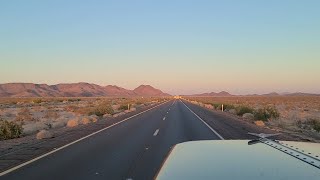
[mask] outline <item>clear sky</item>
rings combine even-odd
[[[50,84],[76,82],[88,82],[103,85],[113,84],[132,89],[141,84],[149,84],[173,94],[184,94],[226,90],[236,94],[297,91],[320,93],[320,0],[292,0],[208,0],[180,1],[172,0],[150,1],[128,0],[103,1],[57,0],[27,0],[5,0],[0,2],[0,83],[19,82],[45,83]]]

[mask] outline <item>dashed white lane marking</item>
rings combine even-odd
[[[167,101],[139,113],[124,119],[120,121],[102,129],[92,133],[86,136],[74,141],[63,146],[53,150],[47,153],[30,160],[14,167],[9,169],[5,171],[0,173],[0,177],[18,169],[25,166],[29,164],[45,157],[56,152],[65,148],[71,145],[88,138],[94,135],[110,128],[128,120],[139,115],[151,110],[160,106],[166,103],[167,103]]]
[[[168,111],[167,113],[169,113]]]
[[[222,140],[224,140],[224,139],[221,135],[216,132],[218,131],[216,131],[211,127],[201,118],[195,113],[184,103],[180,100],[184,105],[188,110],[189,108],[189,111],[193,113],[196,117],[202,121],[212,132]]]
[[[158,129],[154,132],[153,136],[157,136],[158,132],[159,134],[159,129]]]
[[[167,118],[165,117],[162,119],[165,120]]]

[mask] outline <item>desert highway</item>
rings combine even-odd
[[[0,179],[14,180],[23,179],[31,179],[35,180],[40,179],[103,179],[151,179],[154,177],[169,151],[175,144],[187,141],[200,140],[218,140],[223,138],[199,118],[186,104],[179,100],[172,100],[160,106],[100,132],[31,163],[17,169],[0,177]]]

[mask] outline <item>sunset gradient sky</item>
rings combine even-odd
[[[79,82],[87,82],[102,85],[114,84],[130,89],[142,84],[149,84],[173,94],[185,94],[226,90],[235,94],[278,92],[295,92],[300,91],[320,94],[320,1],[316,0],[299,1],[289,0],[233,0],[219,1],[209,0],[189,1],[185,0],[137,1],[97,1],[31,0],[25,1],[9,0],[0,2],[0,83],[19,82],[45,83],[49,84]]]

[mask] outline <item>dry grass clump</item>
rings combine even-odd
[[[85,124],[83,125],[91,123],[91,120],[87,117],[83,117],[80,122],[82,123],[80,124]]]
[[[39,139],[48,139],[53,137],[52,133],[46,130],[42,130],[36,134],[36,138]]]
[[[79,120],[77,119],[72,119],[67,122],[67,127],[74,127],[79,125]]]

